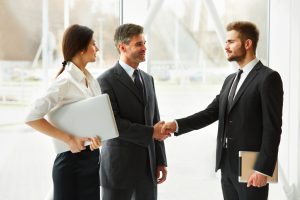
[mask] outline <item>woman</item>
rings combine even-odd
[[[93,31],[87,27],[78,25],[72,25],[64,32],[62,47],[64,59],[63,66],[58,74],[56,79],[51,85],[44,96],[36,100],[26,119],[26,123],[33,128],[45,134],[65,142],[69,146],[70,151],[58,154],[54,162],[53,170],[54,200],[100,200],[99,175],[99,148],[101,144],[100,138],[96,137],[92,138],[84,138],[75,136],[58,129],[50,124],[44,117],[48,113],[52,110],[62,105],[80,100],[101,94],[100,87],[98,83],[87,70],[86,66],[88,62],[95,62],[98,49],[93,38]],[[83,146],[88,143],[89,147]]]

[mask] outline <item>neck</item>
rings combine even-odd
[[[72,60],[72,61],[84,74],[87,63],[83,61],[81,60],[83,59],[79,59],[76,57],[75,56]]]
[[[245,58],[242,60],[236,62],[239,64],[240,68],[243,68],[244,67],[250,62],[257,57],[253,54],[248,55],[250,54],[246,54]]]
[[[120,57],[120,61],[121,60],[125,63],[131,67],[135,69],[137,69],[139,65],[140,64],[129,59],[123,55],[121,53]]]

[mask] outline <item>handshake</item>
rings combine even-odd
[[[164,121],[160,121],[154,125],[153,138],[157,140],[162,141],[171,136],[171,134],[175,132],[177,127],[176,122],[169,122],[165,123]]]

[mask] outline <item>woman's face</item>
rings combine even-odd
[[[82,55],[84,60],[87,62],[95,62],[96,60],[96,54],[98,50],[99,52],[98,46],[97,48],[96,43],[94,39],[92,38],[86,50],[87,51],[84,51]]]

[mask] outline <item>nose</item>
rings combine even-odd
[[[100,50],[96,45],[96,52],[98,52]]]
[[[228,43],[226,43],[224,48],[226,52],[227,51],[229,50],[229,46]]]

